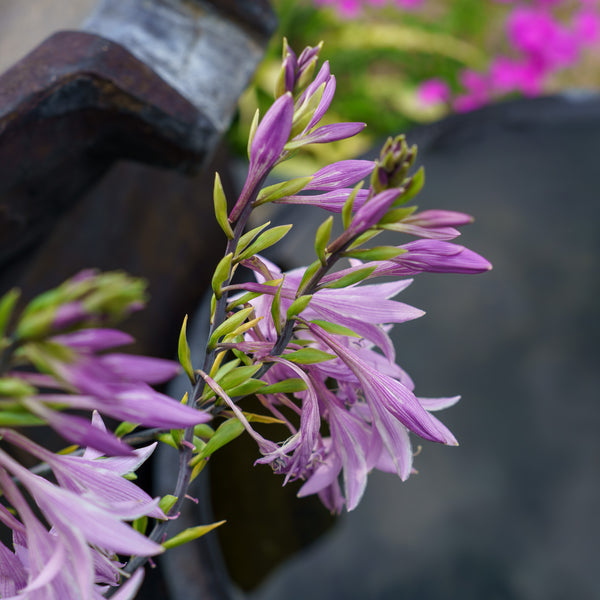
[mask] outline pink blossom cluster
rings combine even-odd
[[[550,77],[561,70],[574,66],[580,59],[583,50],[597,43],[600,38],[600,13],[597,0],[578,0],[567,22],[559,19],[553,9],[565,4],[564,0],[534,0],[528,3],[521,0],[494,0],[498,2],[514,4],[506,20],[506,36],[511,48],[510,55],[498,55],[493,58],[486,73],[464,68],[458,77],[464,92],[452,97],[449,84],[438,78],[427,80],[420,85],[418,95],[421,102],[430,105],[441,103],[451,104],[455,111],[464,112],[483,106],[493,99],[515,92],[534,97],[541,93]]]
[[[316,5],[327,6],[333,6],[341,17],[350,19],[358,16],[362,13],[364,6],[382,7],[387,4],[391,3],[401,9],[408,10],[419,8],[424,2],[424,0],[391,0],[389,3],[388,0],[314,0]]]

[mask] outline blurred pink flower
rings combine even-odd
[[[451,92],[448,84],[440,78],[433,78],[425,81],[420,84],[417,91],[417,95],[419,99],[424,105],[428,106],[449,102]]]

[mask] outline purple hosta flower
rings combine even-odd
[[[315,206],[332,212],[339,213],[342,211],[343,207],[349,196],[354,190],[350,188],[343,188],[320,194],[306,195],[299,194],[285,197],[274,202],[278,203]],[[369,191],[365,189],[359,189],[353,204],[353,211],[363,206],[369,195]]]
[[[350,273],[369,267],[373,268],[372,272],[367,278],[387,276],[396,277],[407,277],[423,272],[444,273],[476,274],[491,270],[492,266],[490,262],[475,252],[463,246],[440,240],[417,240],[397,247],[405,250],[406,252],[388,261],[376,261],[363,263],[359,261],[352,261],[352,267],[326,275],[322,278],[323,283],[331,283]]]
[[[278,203],[312,205],[334,212],[340,212],[353,189],[346,186],[351,186],[362,180],[372,172],[375,165],[374,161],[362,160],[343,160],[324,167],[315,173],[312,180],[305,186],[304,191],[322,191],[326,193],[312,195],[300,194],[285,197],[275,201]],[[358,210],[365,202],[369,194],[368,190],[360,189],[356,195],[353,205],[353,211]]]
[[[319,397],[325,408],[331,436],[324,445],[325,452],[323,457],[299,492],[299,497],[317,493],[329,509],[340,513],[344,500],[348,511],[356,508],[365,490],[369,468],[367,457],[368,450],[371,443],[371,429],[365,421],[346,408],[338,397],[326,387],[324,381],[316,381]],[[344,485],[344,492],[343,496],[337,491],[339,471],[343,471]],[[334,505],[329,505],[328,500],[335,499]]]
[[[473,222],[473,218],[469,215],[453,211],[437,210],[427,210],[425,211],[411,214],[394,227],[394,231],[397,231],[426,238],[446,240],[454,238],[461,234],[454,228]]]
[[[334,354],[337,358],[310,365],[292,365],[284,358],[270,357],[260,348],[254,358],[277,362],[263,377],[270,383],[289,378],[291,368],[307,383],[307,391],[293,394],[296,399],[302,401],[301,424],[298,432],[290,425],[291,437],[281,445],[259,442],[262,457],[258,462],[271,464],[276,471],[287,475],[286,479],[300,478],[307,479],[300,491],[301,496],[317,493],[330,510],[339,512],[345,504],[349,511],[356,507],[363,493],[368,472],[374,468],[395,472],[404,480],[410,475],[412,468],[412,450],[408,433],[412,431],[423,438],[447,444],[455,444],[456,440],[443,424],[429,414],[429,407],[435,407],[435,400],[422,402],[414,395],[412,379],[395,363],[395,352],[388,334],[391,325],[419,317],[422,311],[390,299],[410,284],[410,280],[396,282],[364,285],[337,289],[321,288],[314,292],[308,306],[302,313],[303,322],[320,319],[352,329],[360,338],[328,334],[319,326],[308,323],[308,328],[297,332],[297,342]],[[271,296],[264,295],[252,301],[257,316],[263,317],[258,326],[259,330],[246,332],[247,343],[277,339],[277,333],[271,317]],[[285,274],[280,292],[282,311],[286,310],[295,297],[304,269],[298,269]],[[263,405],[270,409],[282,403],[290,408],[289,399],[264,395]],[[319,417],[328,423],[330,437],[315,433]],[[266,269],[274,279],[284,276],[272,262],[264,261]],[[258,274],[259,284],[243,284],[250,290],[270,291],[261,282],[264,276]],[[341,473],[344,481],[343,489],[339,486],[338,477]],[[439,407],[451,401],[438,400]],[[300,347],[292,341],[290,350]],[[310,418],[303,412],[310,407]],[[374,345],[384,353],[375,352]]]
[[[68,439],[80,445],[91,445],[108,454],[122,454],[129,451],[129,447],[109,433],[95,427],[80,417],[53,411],[45,404],[60,403],[76,409],[97,410],[103,414],[120,420],[134,422],[148,427],[171,428],[182,428],[208,421],[211,415],[180,404],[171,398],[152,389],[149,384],[161,383],[170,379],[180,370],[175,362],[160,359],[116,353],[98,354],[97,350],[103,350],[132,341],[128,335],[115,330],[105,329],[89,329],[55,337],[51,340],[62,345],[71,351],[70,357],[63,361],[50,354],[45,358],[55,377],[50,387],[77,393],[66,393],[43,394],[26,400],[31,411],[45,419],[48,424]]]
[[[59,305],[54,318],[53,326],[55,330],[62,330],[71,327],[88,319],[92,316],[85,308],[82,302],[78,301],[75,301]]]
[[[256,129],[250,150],[250,161],[248,175],[240,196],[229,217],[231,222],[235,222],[250,199],[251,195],[256,192],[269,172],[280,159],[291,132],[294,107],[294,103],[291,93],[287,92],[276,100],[268,110]]]
[[[58,486],[30,472],[0,450],[1,488],[22,519],[22,523],[12,516],[10,521],[5,514],[0,514],[0,519],[14,531],[15,555],[8,554],[12,575],[12,593],[29,591],[31,599],[38,598],[97,598],[106,585],[117,585],[122,564],[115,560],[115,553],[149,556],[162,552],[163,548],[138,533],[123,522],[143,515],[163,519],[165,515],[148,495],[122,476],[136,469],[152,452],[154,445],[137,451],[131,458],[91,458],[97,454],[87,449],[84,456],[57,456],[20,435],[10,430],[0,430],[0,437],[46,462],[53,470]],[[49,531],[36,519],[20,494],[7,480],[4,469],[17,478],[33,498],[51,527]],[[104,428],[102,421],[96,413],[94,419],[96,428]],[[126,589],[134,590],[139,575]],[[4,599],[7,586],[0,592]],[[128,592],[123,592],[123,598],[131,597]],[[11,552],[4,548],[2,552]]]

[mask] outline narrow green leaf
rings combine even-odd
[[[252,121],[250,127],[248,138],[247,151],[248,159],[250,159],[251,153],[251,148],[254,137],[258,126],[260,113],[258,108],[257,108]]]
[[[230,311],[234,308],[238,306],[243,305],[258,297],[262,295],[260,292],[249,292],[245,294],[238,298],[239,299],[234,300],[227,305],[227,310]]]
[[[170,433],[162,433],[157,436],[157,438],[160,442],[172,447],[177,450],[179,450],[179,446],[177,442],[175,441]]]
[[[253,306],[240,310],[235,313],[215,329],[209,340],[209,349],[213,349],[218,341],[221,337],[230,333],[242,324],[253,311]]]
[[[352,250],[359,247],[369,241],[378,236],[381,232],[381,230],[373,229],[368,229],[356,238],[349,247],[348,250]]]
[[[4,335],[16,304],[19,298],[21,293],[19,289],[13,288],[4,295],[0,300],[0,338]]]
[[[355,258],[366,261],[384,261],[389,260],[406,252],[408,250],[392,246],[378,246],[368,249],[358,249],[344,253],[344,256]]]
[[[244,416],[246,417],[249,422],[253,422],[267,424],[284,424],[285,422],[280,419],[275,418],[271,416],[266,415],[254,414],[256,413],[243,412]]]
[[[7,427],[13,427],[41,425],[45,424],[44,420],[36,416],[26,412],[15,412],[0,410],[0,426]]]
[[[283,278],[273,298],[271,305],[271,314],[272,318],[276,331],[278,335],[280,334],[282,329],[281,314],[281,293],[284,281]]]
[[[213,436],[215,432],[209,425],[205,424],[199,424],[194,427],[194,435],[204,440],[208,440]]]
[[[236,418],[232,418],[223,422],[218,428],[215,433],[207,443],[204,449],[189,463],[194,466],[203,459],[211,455],[220,448],[237,438],[244,432],[244,425]]]
[[[301,378],[289,378],[263,388],[260,393],[263,394],[288,393],[293,393],[303,391],[307,389],[306,383]]]
[[[227,521],[221,521],[209,525],[197,526],[188,528],[162,543],[162,546],[166,549],[170,549],[195,540],[205,535],[214,529],[225,523]]]
[[[217,382],[222,379],[225,375],[231,371],[240,364],[240,359],[234,359],[229,361],[218,368],[217,372],[212,374],[212,370],[214,370],[214,365],[211,371],[211,377]]]
[[[336,289],[341,288],[347,287],[358,283],[366,278],[375,270],[375,266],[370,267],[366,267],[344,276],[339,279],[335,281],[330,282],[324,285],[324,287]]]
[[[213,195],[215,214],[218,223],[228,239],[233,239],[234,234],[228,219],[228,208],[225,194],[219,174],[215,172],[215,177]]]
[[[314,93],[306,97],[302,104],[294,112],[292,127],[290,134],[290,139],[292,139],[302,132],[310,122],[321,100],[325,89],[326,84],[324,81]]]
[[[192,384],[196,384],[196,377],[191,360],[191,353],[187,338],[187,325],[188,315],[186,314],[184,318],[179,337],[178,348],[178,355],[179,361]]]
[[[326,361],[335,358],[335,355],[313,348],[302,348],[302,349],[283,355],[283,358],[295,363],[302,364],[312,364]]]
[[[317,325],[326,331],[334,334],[347,336],[360,338],[361,336],[350,329],[344,326],[338,324],[323,320],[315,319],[310,322]]]
[[[266,386],[265,382],[255,379],[248,379],[248,380],[228,390],[227,392],[232,398],[240,396],[245,396],[258,393],[261,390]]]
[[[177,501],[177,497],[173,495],[167,494],[160,499],[159,504],[159,508],[167,515]]]
[[[316,233],[314,246],[317,255],[322,265],[326,265],[326,249],[330,238],[333,221],[333,216],[330,216],[319,226]]]
[[[414,213],[418,206],[411,206],[407,207],[393,209],[387,212],[385,216],[381,219],[378,225],[380,226],[385,225],[391,223],[396,223],[400,221]]]
[[[425,172],[423,167],[420,167],[410,179],[410,180],[406,186],[406,190],[396,199],[392,205],[392,207],[396,207],[409,201],[415,197],[420,192],[424,185],[425,181]]]
[[[17,377],[5,377],[0,379],[0,396],[13,397],[13,398],[17,397],[30,396],[36,393],[37,389],[21,379]]]
[[[346,200],[342,209],[342,220],[344,229],[348,229],[352,220],[353,205],[359,190],[363,188],[363,182],[359,182],[354,188]]]
[[[312,295],[303,295],[298,298],[292,303],[288,309],[287,314],[287,320],[290,320],[304,311],[312,299]]]
[[[313,176],[305,176],[296,178],[266,187],[262,189],[253,205],[257,206],[278,200],[287,196],[294,195],[303,190],[313,178]]]
[[[217,380],[215,379],[225,392],[243,383],[249,379],[259,370],[263,363],[257,363],[252,365],[238,367],[232,370]]]
[[[270,224],[270,221],[267,222],[247,232],[241,236],[238,242],[236,252],[240,253],[254,240],[256,236]]]
[[[228,280],[230,276],[233,254],[229,253],[221,259],[216,268],[211,281],[213,291],[217,300],[221,297],[221,286]]]
[[[317,272],[322,266],[320,260],[317,260],[308,266],[301,280],[300,284],[298,288],[298,294],[302,294],[304,291],[310,280]]]
[[[293,227],[290,223],[289,225],[276,226],[260,234],[254,242],[242,252],[236,256],[236,261],[239,261],[259,253],[270,247],[280,241],[289,231]]]
[[[131,422],[124,421],[119,424],[114,432],[117,437],[122,437],[134,431],[139,425],[135,423]]]
[[[148,517],[144,515],[137,518],[132,522],[132,526],[134,530],[144,535],[145,535],[147,529],[148,521]]]

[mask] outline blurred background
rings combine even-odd
[[[354,156],[375,157],[384,137],[402,132],[418,146],[427,181],[418,206],[464,211],[476,218],[457,241],[489,258],[495,270],[481,276],[420,275],[399,299],[428,311],[424,318],[394,328],[399,363],[412,375],[421,396],[463,395],[462,401],[441,416],[460,441],[459,449],[425,443],[415,462],[419,473],[405,483],[390,475],[374,473],[358,510],[333,520],[317,502],[296,499],[294,485],[283,488],[267,467],[252,467],[257,450],[242,437],[213,458],[210,471],[193,492],[199,499],[182,517],[181,526],[225,518],[229,523],[204,543],[173,550],[149,574],[140,598],[359,599],[555,600],[600,597],[595,571],[600,533],[599,431],[599,189],[596,163],[600,148],[600,10],[596,0],[365,0],[183,1],[1,0],[0,13],[0,90],[1,288],[22,285],[30,296],[86,267],[121,268],[148,278],[153,301],[129,324],[142,352],[172,357],[182,316],[198,310],[222,245],[211,215],[212,172],[219,169],[231,198],[243,182],[245,138],[256,104],[266,109],[271,99],[284,35],[296,51],[324,40],[321,58],[329,60],[339,86],[328,119],[367,121],[367,130],[348,144],[318,147],[289,165],[294,173],[308,174],[326,163]],[[325,218],[318,210],[282,207],[268,214],[273,222],[299,224],[274,257],[285,269],[312,262],[313,228]],[[144,478],[159,494],[169,490],[170,456],[164,451]],[[61,28],[85,31],[85,39],[61,38],[28,62],[24,56]],[[195,343],[202,345],[201,308]],[[17,226],[29,236],[11,236]]]

